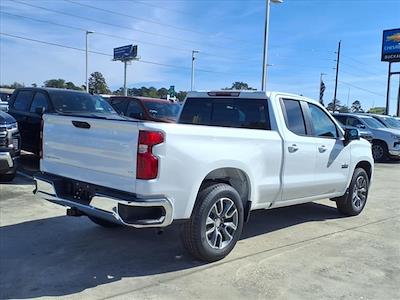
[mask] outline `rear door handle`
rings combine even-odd
[[[89,123],[82,121],[72,121],[72,123],[75,127],[80,128],[86,129],[90,129],[90,127],[91,127]]]
[[[291,153],[295,153],[294,152],[298,151],[299,148],[298,148],[296,144],[292,144],[292,145],[288,147],[288,151]]]
[[[318,149],[320,153],[324,153],[327,149],[325,145],[322,145],[318,147]]]

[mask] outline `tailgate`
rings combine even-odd
[[[138,133],[138,122],[124,121],[56,115],[45,115],[43,133],[43,156],[40,166],[41,171],[94,184],[134,193],[136,181],[136,164]]]

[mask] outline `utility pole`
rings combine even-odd
[[[126,81],[127,77],[127,65],[128,61],[126,60],[124,60],[124,87],[123,85],[124,96],[127,96],[127,90],[126,83],[127,79]]]
[[[95,32],[90,31],[86,31],[85,35],[86,39],[85,40],[86,44],[85,51],[86,58],[85,63],[85,78],[86,92],[89,92],[88,79],[88,35],[93,33]]]
[[[199,53],[199,51],[197,50],[192,50],[192,55],[191,72],[191,91],[193,91],[194,87],[194,68],[195,54]]]
[[[339,41],[337,55],[336,66],[336,70],[335,87],[334,91],[333,108],[333,113],[334,113],[336,109],[337,93],[338,77],[339,69],[340,53],[341,45],[341,41]]]

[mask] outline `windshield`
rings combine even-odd
[[[109,104],[99,96],[94,96],[86,93],[63,91],[51,91],[50,93],[53,105],[56,111],[66,113],[95,113],[116,114],[116,113],[110,104]]]
[[[384,125],[383,125],[378,121],[371,117],[361,117],[362,120],[366,123],[368,127],[375,128],[385,128]]]
[[[396,119],[388,117],[381,117],[381,119],[385,124],[386,125],[391,128],[399,129],[400,127],[400,121],[399,123]]]
[[[144,104],[146,108],[151,115],[156,118],[160,118],[177,119],[181,106],[180,105],[176,103],[172,103],[165,101],[165,103],[152,101],[144,101]]]

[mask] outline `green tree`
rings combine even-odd
[[[341,107],[341,103],[340,100],[336,100],[335,111],[339,111],[340,107]],[[327,108],[329,111],[333,111],[333,106],[334,108],[333,102],[334,101],[330,102],[327,106]]]
[[[167,97],[168,91],[169,90],[165,88],[161,88],[157,90],[157,93],[159,98],[166,99]]]
[[[187,93],[188,92],[182,91],[178,91],[180,92],[176,93],[176,98],[180,101],[184,101],[185,97],[186,99]]]
[[[94,73],[90,74],[89,81],[88,86],[89,84],[89,90],[91,93],[100,94],[107,94],[111,93],[106,83],[106,81],[103,75],[99,72],[92,72]]]
[[[373,107],[369,109],[368,112],[368,113],[379,114],[385,114],[385,107]]]
[[[1,89],[2,88],[16,89],[19,88],[24,87],[26,85],[16,82],[13,83],[9,85],[0,85]]]
[[[350,112],[350,110],[348,106],[346,105],[342,105],[344,106],[340,106],[338,109],[339,112],[342,113],[346,113]]]
[[[351,108],[351,112],[357,113],[364,112],[361,106],[361,104],[359,100],[357,100],[353,102]]]
[[[65,88],[65,80],[63,79],[49,79],[51,80],[46,80],[44,83],[44,87],[57,88]]]
[[[223,90],[255,90],[255,88],[249,87],[248,83],[237,81],[231,84],[233,85],[229,88],[229,87],[224,88]]]
[[[77,86],[72,82],[66,82],[65,84],[65,88],[67,89],[78,90],[82,90],[82,88],[78,86]]]

